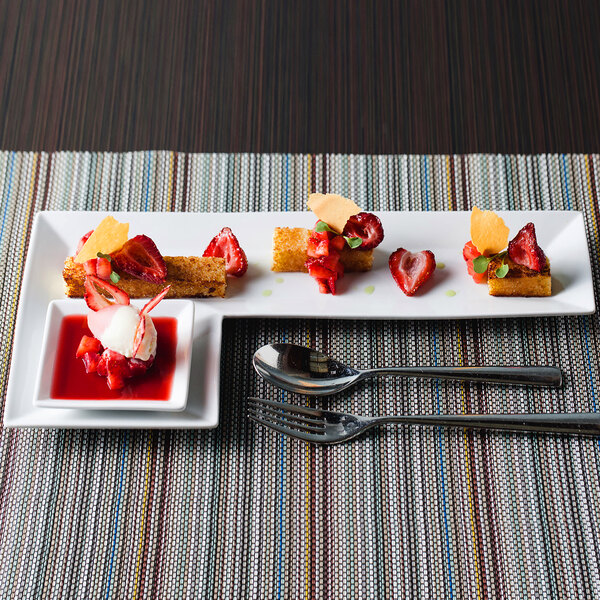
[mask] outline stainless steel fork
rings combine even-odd
[[[411,425],[444,426],[466,428],[501,430],[516,432],[538,432],[589,435],[600,435],[600,413],[569,413],[450,415],[403,415],[383,417],[365,417],[339,412],[316,409],[258,398],[248,398],[248,416],[254,421],[281,433],[309,442],[331,444],[347,441],[360,435],[374,427],[391,423]]]

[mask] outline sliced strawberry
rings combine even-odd
[[[389,257],[389,267],[393,277],[397,284],[407,296],[412,296],[418,289],[422,285],[431,277],[436,268],[435,257],[431,251],[427,250],[415,253],[412,253],[403,248],[399,248]]]
[[[317,258],[323,256],[329,256],[329,247],[330,243],[326,232],[313,232],[311,236],[308,241],[307,248],[307,256]],[[324,238],[321,234],[325,234]]]
[[[539,246],[537,242],[534,224],[530,222],[523,227],[518,233],[513,240],[509,242],[508,249],[508,256],[516,263],[520,265],[525,266],[534,271],[541,272],[546,263],[546,258],[544,252]]]
[[[84,262],[83,265],[84,270],[87,275],[97,275],[97,263],[98,259],[94,258]]]
[[[140,314],[146,314],[150,312],[167,294],[172,286],[169,285],[162,290],[158,295],[153,298],[144,306],[140,312]]]
[[[89,308],[95,311],[102,310],[113,303],[109,300],[98,291],[99,288],[110,295],[118,304],[129,305],[130,301],[128,294],[112,284],[93,275],[87,275],[84,283],[85,293],[84,297]]]
[[[311,277],[321,279],[326,279],[334,275],[334,271],[328,268],[323,265],[321,259],[313,259],[309,258],[306,262],[306,266]]]
[[[77,256],[93,232],[95,230],[90,230],[79,240],[77,248],[75,254],[75,256]]]
[[[145,313],[141,312],[137,327],[135,333],[133,343],[133,357],[136,357],[142,343],[145,334],[146,326],[146,317]]]
[[[96,274],[99,278],[109,282],[112,271],[111,261],[106,258],[100,257],[96,259]]]
[[[239,277],[245,273],[248,267],[248,263],[246,255],[242,248],[241,248],[237,239],[230,228],[225,227],[213,238],[206,249],[203,254],[204,257],[218,257],[225,258],[226,262],[226,270],[227,274]]]
[[[346,224],[343,232],[346,237],[358,237],[362,239],[362,243],[358,249],[372,249],[378,246],[384,238],[384,231],[380,219],[372,213],[362,212],[350,217]]]
[[[100,341],[96,338],[92,336],[83,335],[79,344],[78,348],[76,352],[76,357],[81,358],[84,354],[89,352],[100,353],[102,350],[102,346]]]
[[[100,355],[96,352],[87,352],[81,356],[82,360],[84,364],[85,370],[88,374],[97,372],[97,368],[100,360]]]
[[[126,242],[120,250],[111,255],[113,261],[116,268],[137,278],[153,283],[164,283],[167,273],[166,263],[152,239],[145,235],[138,235]]]

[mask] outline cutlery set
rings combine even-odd
[[[591,413],[417,415],[404,415],[369,417],[316,409],[257,398],[249,398],[248,415],[253,421],[279,432],[308,442],[330,444],[348,441],[377,426],[388,424],[421,425],[500,430],[515,432],[534,432],[600,435],[600,414]],[[263,346],[254,353],[253,362],[256,371],[269,383],[288,391],[311,396],[335,394],[347,389],[365,379],[382,376],[400,376],[474,381],[486,383],[560,387],[562,383],[561,369],[554,367],[403,367],[362,370],[354,369],[337,361],[318,351],[297,345],[281,343]]]

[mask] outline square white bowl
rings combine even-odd
[[[72,299],[52,300],[48,306],[34,398],[34,406],[49,408],[63,408],[97,410],[122,410],[181,411],[186,407],[190,374],[193,339],[194,317],[194,303],[189,300],[164,300],[152,310],[151,317],[172,317],[176,319],[176,332],[177,336],[175,366],[169,398],[165,400],[123,399],[61,399],[52,397],[51,392],[60,329],[64,317],[71,315],[87,315],[90,310],[84,300]],[[148,300],[132,301],[133,306],[141,309]],[[90,377],[98,376],[90,373]]]

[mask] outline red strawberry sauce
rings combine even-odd
[[[87,317],[83,315],[70,315],[63,318],[59,335],[50,396],[57,399],[96,399],[100,400],[131,399],[164,401],[169,399],[175,367],[177,339],[177,323],[174,317],[157,317],[152,319],[157,331],[157,355],[151,368],[142,376],[131,378],[123,389],[113,391],[109,389],[105,378],[85,372],[83,361],[75,356],[76,351],[82,335],[92,335],[87,326]]]

